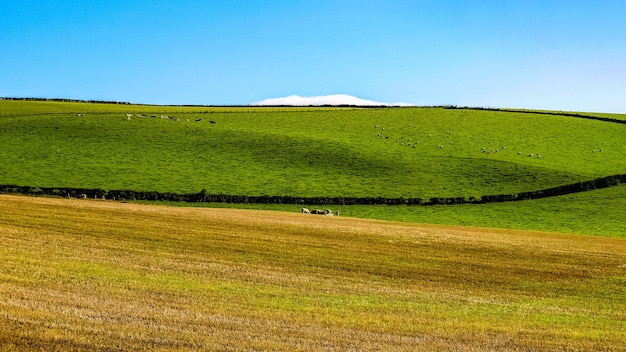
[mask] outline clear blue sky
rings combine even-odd
[[[123,1],[16,1],[0,0],[0,96],[41,97],[112,100],[162,104],[247,104],[265,99],[290,95],[312,96],[342,93],[382,102],[402,102],[424,105],[448,104],[499,107],[513,107],[626,113],[626,0],[598,0],[390,1],[347,0],[343,1],[243,1],[145,0]]]

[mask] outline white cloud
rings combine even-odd
[[[344,94],[335,94],[337,95],[332,95],[308,97],[301,97],[296,95],[292,95],[287,97],[275,98],[268,99],[258,102],[250,104],[252,105],[295,106],[312,106],[329,105],[333,106],[338,105],[367,106],[410,106],[413,104],[401,103],[393,103],[393,104],[362,99],[352,96]]]

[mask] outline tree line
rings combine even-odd
[[[261,195],[257,196],[218,194],[210,194],[204,189],[197,193],[186,193],[126,190],[111,190],[80,188],[40,187],[9,185],[0,185],[0,193],[21,194],[39,196],[51,196],[73,198],[89,198],[125,201],[133,200],[152,201],[197,202],[250,204],[283,204],[306,205],[408,205],[422,206],[466,204],[479,204],[527,200],[558,196],[615,186],[626,182],[626,174],[619,174],[546,189],[512,194],[488,195],[477,197],[434,197],[427,199],[417,198],[361,197],[309,197]]]

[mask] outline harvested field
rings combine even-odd
[[[5,350],[299,350],[572,350],[624,350],[623,332],[626,328],[626,241],[622,239],[596,238],[537,232],[399,223],[265,211],[182,208],[129,204],[105,201],[55,199],[0,195],[0,345]]]

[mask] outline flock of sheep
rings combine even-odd
[[[407,146],[413,148],[417,148],[420,143],[420,141],[411,138],[399,137],[400,138],[395,138],[395,142],[403,146]],[[489,148],[481,147],[479,152],[486,154],[493,154],[498,153],[503,151],[507,148],[504,144],[500,148],[496,147]],[[517,155],[525,155],[528,157],[534,157],[538,159],[542,159],[544,157],[539,153],[533,153],[525,154],[518,150]],[[378,133],[376,137],[387,140],[391,138],[393,140],[389,135],[382,133]],[[373,127],[382,131],[385,131],[385,128],[380,125],[376,125]],[[431,140],[434,136],[430,133],[423,137]],[[444,149],[444,144],[437,144],[435,147],[438,149]],[[602,152],[603,148],[598,150],[594,149],[591,153]],[[453,145],[456,143],[452,140],[448,140],[448,145]],[[452,135],[452,132],[450,130],[446,130],[446,135]],[[494,144],[491,141],[487,144]],[[408,127],[411,127],[411,124],[408,124]],[[467,142],[471,145],[473,142]]]
[[[329,209],[324,210],[320,209],[316,209],[310,210],[307,208],[302,208],[301,211],[304,214],[314,214],[330,216],[335,216],[333,215],[339,216],[339,211],[337,211],[334,213]]]
[[[161,114],[160,117],[162,119],[168,119],[177,122],[181,120],[178,117]],[[141,114],[132,114],[128,113],[126,114],[127,120],[131,120],[133,116],[134,117],[140,117],[144,118],[149,116]],[[159,117],[160,116],[154,115],[150,115],[150,117],[155,118]],[[203,119],[199,118],[194,120],[196,121],[194,122],[199,122]],[[212,124],[214,124],[217,122],[210,120],[212,121],[208,121]],[[187,122],[191,121],[189,120],[191,119],[186,119]]]
[[[410,138],[401,137],[394,140],[399,143],[403,146],[408,146],[413,148],[417,148],[417,146],[421,143],[417,140],[413,140]],[[487,154],[498,153],[506,148],[505,144],[499,148],[489,148],[481,147],[480,150],[483,153]],[[378,133],[377,137],[385,139],[389,139],[391,137]],[[437,149],[444,149],[444,145],[438,143],[436,146]],[[385,131],[385,128],[378,125],[373,126],[378,129],[379,128],[383,131]],[[432,133],[430,133],[424,136],[429,139],[433,138]],[[542,158],[540,154],[536,153],[537,154],[529,154],[531,157],[536,155],[537,158]],[[449,129],[444,132],[448,135],[452,135],[452,133]],[[456,143],[450,139],[448,142],[449,145],[453,145]],[[520,155],[523,153],[519,152],[516,154]],[[488,144],[492,144],[492,142],[488,142]],[[412,126],[409,123],[408,127]],[[472,141],[467,143],[472,144]]]

